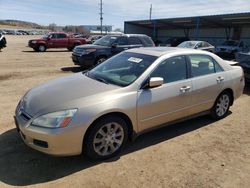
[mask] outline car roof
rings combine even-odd
[[[140,53],[143,54],[155,56],[159,57],[163,55],[175,52],[197,52],[197,50],[193,49],[182,48],[174,47],[142,47],[140,48],[135,48],[127,50],[126,52]]]
[[[120,35],[105,35],[107,36],[116,37],[120,37],[122,36],[133,37],[131,36],[136,37],[146,37],[144,36],[149,37],[147,35],[143,34],[124,34]]]

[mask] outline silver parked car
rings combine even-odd
[[[215,51],[215,47],[207,42],[203,41],[187,41],[183,42],[176,47],[185,48],[189,48],[203,50],[208,51],[214,53]]]
[[[23,140],[28,146],[45,153],[55,155],[76,155],[84,151],[86,155],[92,158],[104,159],[118,154],[129,138],[133,138],[141,133],[161,125],[165,125],[194,116],[210,113],[213,118],[218,119],[224,118],[233,102],[242,94],[244,86],[244,78],[242,68],[238,66],[231,66],[215,55],[209,52],[186,49],[161,47],[157,48],[142,48],[127,50],[107,60],[88,72],[75,74],[52,81],[32,89],[26,93],[17,106],[15,114],[15,122]]]

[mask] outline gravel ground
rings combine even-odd
[[[0,169],[0,187],[19,186],[53,187],[57,186],[72,187],[175,187],[242,187],[249,188],[250,182],[250,86],[246,87],[243,95],[236,101],[230,110],[230,114],[224,119],[216,122],[205,116],[167,127],[142,135],[134,143],[129,143],[124,152],[117,157],[107,161],[99,162],[90,161],[83,156],[60,158],[46,155],[33,150],[24,145],[16,131],[13,119],[14,110],[19,99],[28,89],[52,79],[80,71],[71,61],[71,53],[65,50],[50,50],[44,53],[36,53],[26,46],[30,36],[7,36],[8,46],[0,52]]]

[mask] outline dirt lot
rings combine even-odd
[[[114,159],[103,162],[96,162],[90,161],[82,156],[59,158],[48,156],[33,150],[24,145],[16,131],[13,119],[14,110],[20,97],[29,89],[48,80],[76,72],[81,70],[72,64],[69,51],[61,50],[50,50],[45,53],[35,53],[30,49],[26,47],[29,36],[7,36],[8,46],[0,52],[0,169],[0,187],[17,186],[41,186],[52,187],[56,186],[89,187],[197,187],[250,187],[250,86],[246,87],[243,96],[235,102],[230,114],[224,119],[216,122],[205,116],[154,131],[141,136],[133,143],[129,145],[121,155]]]

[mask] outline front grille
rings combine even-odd
[[[34,145],[45,148],[48,148],[48,143],[44,141],[35,139],[34,138],[33,143]]]
[[[25,113],[23,112],[21,112],[20,116],[23,120],[28,121],[32,118],[31,117]]]

